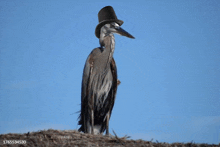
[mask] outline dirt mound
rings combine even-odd
[[[0,135],[0,146],[3,147],[9,146],[30,147],[34,146],[45,147],[63,146],[86,147],[123,147],[121,146],[130,147],[216,147],[220,145],[199,144],[191,143],[173,143],[173,144],[154,142],[150,141],[138,140],[129,140],[125,137],[120,138],[116,136],[114,137],[109,137],[102,135],[94,135],[81,133],[75,130],[54,130],[50,129],[48,130],[41,131],[35,132],[30,132],[22,134],[12,134],[12,133]]]

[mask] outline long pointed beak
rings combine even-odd
[[[116,30],[116,33],[120,35],[125,36],[129,38],[135,39],[135,37],[134,37],[126,31],[120,27],[119,26]]]

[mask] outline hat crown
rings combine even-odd
[[[113,7],[109,6],[107,6],[103,8],[99,11],[98,15],[99,23],[96,27],[95,32],[96,37],[99,38],[100,38],[100,31],[101,27],[108,23],[115,22],[120,26],[124,23],[123,22],[122,20],[118,20],[114,10]]]
[[[103,8],[99,11],[98,15],[99,21],[99,23],[106,20],[117,20],[117,17],[113,8],[114,7],[108,6],[107,6]]]

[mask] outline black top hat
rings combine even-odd
[[[100,31],[101,27],[108,23],[112,22],[116,22],[120,27],[123,23],[123,21],[122,20],[118,20],[114,10],[113,7],[109,6],[107,6],[103,8],[99,11],[98,16],[99,20],[99,24],[97,25],[95,30],[95,34],[97,38],[100,38]]]

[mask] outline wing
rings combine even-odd
[[[90,73],[91,75],[90,71],[92,67],[91,68],[92,63],[88,62],[90,61],[92,57],[91,54],[90,54],[87,59],[84,67],[82,80],[81,95],[81,102],[82,104],[87,95],[87,89],[89,81]]]
[[[111,97],[108,99],[112,100],[110,102],[110,115],[111,117],[111,113],[115,102],[116,97],[117,87],[119,84],[118,85],[117,74],[117,69],[116,64],[114,58],[112,58],[112,61],[110,65],[111,66],[111,70],[113,78],[113,82],[112,87],[110,93],[112,93],[108,96]]]
[[[81,103],[83,103],[87,97],[88,95],[88,86],[90,78],[90,77],[92,74],[93,64],[94,58],[100,54],[101,52],[99,48],[95,48],[90,54],[87,59],[84,67],[83,74],[82,82],[81,93]]]
[[[82,118],[86,117],[87,114],[86,111],[88,108],[88,94],[89,90],[88,88],[91,74],[93,67],[93,62],[94,56],[99,54],[100,50],[101,49],[97,48],[93,50],[90,54],[87,59],[84,67],[82,80],[81,95],[81,112],[79,117],[79,121],[78,124],[82,126],[79,129],[79,131],[83,131],[84,133],[84,121],[86,121]]]

